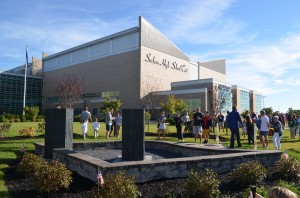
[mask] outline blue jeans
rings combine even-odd
[[[234,140],[235,140],[234,136],[236,135],[238,147],[241,147],[240,136],[239,128],[230,128],[231,132],[231,136],[230,147],[233,148],[234,146]]]

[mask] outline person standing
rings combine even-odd
[[[188,131],[190,118],[189,117],[188,112],[186,112],[186,113],[182,118],[184,125],[184,133],[186,133]]]
[[[118,112],[116,117],[115,120],[116,125],[115,128],[116,132],[115,137],[119,137],[120,128],[122,124],[122,117],[120,113]]]
[[[277,115],[273,117],[274,121],[273,127],[274,129],[273,142],[275,150],[280,150],[281,146],[280,143],[282,135],[282,124],[279,120],[279,118]]]
[[[182,120],[181,113],[179,112],[175,115],[174,119],[177,132],[178,142],[179,140],[184,141],[182,131]]]
[[[227,123],[228,117],[230,112],[228,111],[227,110],[226,121],[225,119],[226,131],[226,135],[228,135],[228,130],[229,126],[228,121]]]
[[[234,148],[234,136],[236,136],[237,140],[238,147],[240,147],[242,146],[240,140],[239,123],[243,126],[243,125],[240,114],[239,113],[237,110],[236,106],[233,106],[232,108],[232,112],[230,112],[227,119],[229,120],[225,121],[228,123],[231,133],[231,137],[230,146],[229,148]]]
[[[163,136],[164,141],[165,140],[166,124],[165,125],[166,120],[165,113],[163,112],[161,112],[161,117],[160,115],[159,120],[158,135],[158,140],[160,140],[160,135],[162,132]]]
[[[260,140],[262,144],[263,149],[268,147],[269,140],[268,142],[268,136],[270,124],[269,119],[265,114],[265,111],[263,110],[261,111],[260,112],[261,116],[260,121],[261,119],[260,128],[260,133],[259,131],[260,136]]]
[[[112,118],[113,108],[110,108],[108,112],[106,114],[106,138],[107,140],[110,136],[112,123],[113,117]]]
[[[100,123],[99,123],[97,118],[95,118],[93,124],[92,122],[92,127],[94,131],[94,137],[97,138],[98,136],[98,131],[100,127]]]
[[[245,121],[246,121],[246,125],[248,137],[248,143],[249,145],[254,144],[254,123],[253,123],[251,118],[248,114],[248,116],[246,116]]]
[[[203,143],[206,144],[208,143],[210,130],[212,126],[212,120],[210,116],[209,117],[209,113],[207,110],[206,113],[204,117],[203,116],[203,120],[202,122],[204,139],[205,139]]]
[[[298,118],[296,122],[298,127],[298,131],[299,139],[300,141],[300,115],[298,115]]]
[[[295,127],[296,123],[295,119],[295,115],[292,115],[289,121],[288,122],[288,126],[290,130],[290,135],[291,139],[294,139],[295,137]]]
[[[197,106],[196,111],[193,115],[193,132],[195,140],[196,143],[198,136],[200,140],[200,142],[201,144],[202,128],[203,116],[202,111],[201,113],[199,106],[198,108]]]
[[[219,131],[219,133],[222,127],[223,131],[224,133],[224,117],[221,112],[220,113],[217,118],[218,119],[218,123]]]
[[[88,111],[88,107],[85,107],[85,111],[82,112],[80,117],[82,125],[82,130],[83,138],[86,139],[86,135],[88,128],[88,122],[91,121],[92,123],[92,120],[90,112]]]

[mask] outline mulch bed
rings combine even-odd
[[[16,159],[13,164],[6,169],[5,176],[5,181],[9,192],[12,198],[13,197],[19,198],[38,197],[76,198],[95,197],[96,193],[96,185],[91,181],[73,172],[73,181],[68,189],[66,190],[53,193],[51,195],[41,194],[37,192],[34,188],[34,184],[33,177],[28,178],[16,172],[17,165],[18,161]],[[184,187],[185,182],[186,178],[175,178],[177,179],[161,180],[153,181],[141,184],[138,184],[138,189],[141,193],[143,197],[168,197],[177,198],[186,197],[186,191]],[[241,189],[237,189],[228,182],[228,174],[219,175],[221,183],[219,188],[223,194],[226,194],[236,198],[243,197],[243,193]],[[268,178],[260,185],[267,186],[272,186],[272,182]]]
[[[89,180],[73,172],[73,181],[70,187],[66,190],[53,193],[50,195],[41,194],[37,192],[34,188],[34,182],[33,177],[28,178],[16,172],[17,166],[17,160],[9,167],[8,167],[5,173],[5,179],[7,187],[11,197],[21,198],[36,197],[45,197],[74,198],[95,197],[96,189],[96,185]],[[153,181],[141,184],[138,184],[138,189],[141,193],[143,197],[149,198],[156,197],[185,197],[186,191],[184,188],[185,178],[175,178],[177,179],[161,180]]]

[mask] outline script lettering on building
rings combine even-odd
[[[179,64],[175,61],[171,62],[170,60],[165,59],[165,58],[160,61],[156,59],[157,58],[150,53],[148,53],[147,55],[146,53],[146,57],[145,61],[150,63],[162,66],[166,69],[167,69],[171,68],[169,69],[177,70],[183,72],[187,72],[188,70],[188,68],[183,64]]]

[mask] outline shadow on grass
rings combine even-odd
[[[9,195],[7,191],[0,191],[0,197],[9,197]]]
[[[31,139],[44,138],[44,135],[38,135],[34,137],[24,136],[20,136],[6,137],[2,137],[1,136],[0,141],[4,141],[17,140],[26,140]]]

